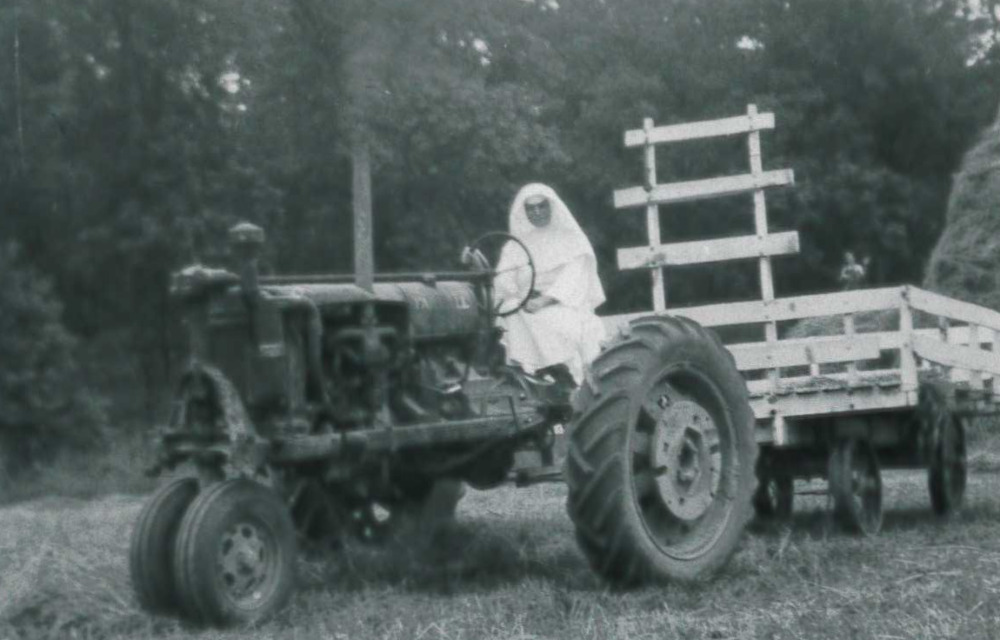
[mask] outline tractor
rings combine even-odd
[[[461,251],[461,269],[421,273],[279,276],[261,274],[264,230],[243,222],[229,230],[231,263],[226,269],[194,265],[172,274],[171,294],[184,319],[190,351],[187,365],[176,383],[169,419],[157,437],[155,471],[166,479],[141,509],[130,540],[130,578],[144,609],[207,625],[226,626],[260,622],[286,605],[294,591],[297,553],[306,545],[348,553],[347,541],[376,542],[408,531],[401,524],[435,503],[437,512],[453,511],[463,483],[478,489],[560,480],[567,482],[567,506],[583,556],[608,583],[625,586],[654,581],[690,581],[717,571],[733,553],[752,510],[755,460],[754,421],[745,384],[731,356],[712,332],[685,318],[656,313],[630,321],[609,339],[578,388],[548,376],[528,373],[505,361],[496,316],[518,312],[528,299],[498,303],[493,293],[497,247],[520,241],[504,233],[486,234]],[[557,456],[555,434],[566,428],[566,455]],[[523,268],[533,271],[533,261],[522,243]]]

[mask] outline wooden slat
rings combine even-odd
[[[647,144],[658,144],[724,136],[737,135],[762,130],[773,129],[775,125],[774,113],[761,113],[752,118],[748,116],[740,116],[714,120],[655,127],[649,131],[641,130],[630,130],[625,132],[624,141],[626,147],[634,147]]]
[[[762,301],[769,302],[775,299],[771,260],[769,255],[761,255],[758,260],[759,280]],[[759,237],[766,237],[769,233],[764,188],[754,189],[753,195],[755,234]],[[753,131],[748,134],[748,152],[751,173],[758,181],[763,174],[763,165],[759,131]],[[772,345],[778,340],[777,322],[771,321],[764,325],[766,341]],[[778,368],[774,368],[767,372],[772,388],[777,388],[778,383],[781,373]],[[752,120],[757,117],[757,109],[755,104],[749,104],[747,116]]]
[[[748,174],[728,176],[658,185],[648,190],[644,187],[633,187],[614,191],[614,207],[619,208],[645,206],[651,204],[661,205],[748,193],[760,189],[794,184],[794,172],[790,169],[784,169],[764,172],[758,175]]]
[[[975,341],[979,343],[981,349],[985,347],[994,343],[993,332],[987,329],[978,331],[977,341],[970,340],[970,326],[952,326],[948,328],[949,334],[949,341],[972,345]],[[937,329],[917,329],[915,333],[940,337],[940,331]]]
[[[970,325],[967,327],[968,339],[965,343],[972,349],[981,351],[979,336],[979,329],[977,325]],[[983,376],[982,372],[978,370],[970,371],[969,384],[974,389],[979,390],[984,388]]]
[[[1000,330],[1000,313],[989,309],[965,302],[949,298],[942,295],[914,287],[907,287],[909,298],[912,307],[935,315],[966,323],[979,325],[995,330]]]
[[[653,309],[657,312],[663,312],[666,308],[666,294],[664,273],[662,269],[652,269],[651,278]],[[651,246],[661,245],[662,240],[658,205],[648,204],[646,210],[648,241]],[[645,185],[651,189],[657,182],[656,157],[655,148],[651,143],[644,148],[645,174]],[[644,131],[648,136],[653,129],[653,120],[647,117],[644,121]]]
[[[725,261],[730,260],[755,258],[766,256],[793,254],[799,252],[799,240],[797,232],[785,232],[765,235],[764,237],[752,236],[735,237],[667,244],[658,246],[627,248],[618,250],[617,254],[619,270],[643,268],[653,268]]]
[[[913,338],[913,348],[917,355],[932,362],[949,367],[958,367],[969,370],[977,370],[995,375],[1000,375],[1000,354],[981,350],[962,345],[947,343],[932,338],[916,335]]]
[[[771,321],[782,321],[814,317],[833,316],[850,313],[896,309],[901,298],[902,287],[837,292],[833,293],[782,298],[767,302],[757,300],[692,307],[681,307],[668,310],[670,314],[687,317],[704,326],[717,326],[760,323]],[[631,319],[650,314],[650,311],[604,317],[605,326],[616,327],[626,323]]]
[[[773,399],[765,398],[754,398],[750,402],[757,420],[772,418],[776,413],[786,417],[856,413],[862,413],[868,411],[914,406],[917,400],[916,393],[901,389],[873,390],[868,392],[840,393],[819,393],[807,396],[786,396]]]
[[[857,372],[857,379],[852,387],[875,387],[886,380],[887,376],[895,374],[896,378],[895,386],[900,386],[898,370],[866,370]],[[795,389],[817,384],[813,376],[797,376],[780,379],[782,397],[791,395]],[[843,384],[843,389],[831,391],[820,388],[820,392],[827,393],[846,393],[852,386],[848,373],[825,373],[822,378]],[[750,396],[765,396],[771,392],[768,380],[764,379],[746,381]]]
[[[843,323],[844,335],[850,338],[856,335],[854,314],[845,314],[843,317]],[[857,367],[855,362],[849,362],[847,366],[848,380],[849,384],[853,384],[857,379]]]
[[[808,365],[812,363],[828,363],[875,359],[880,356],[880,346],[878,337],[863,336],[820,338],[778,341],[773,343],[760,343],[733,345],[729,347],[736,361],[738,369],[742,371],[771,368],[779,368]]]

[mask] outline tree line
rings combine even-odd
[[[775,264],[779,295],[832,289],[845,250],[872,258],[871,283],[917,282],[941,228],[952,175],[965,148],[994,113],[1000,92],[996,3],[961,0],[392,0],[80,0],[13,0],[0,7],[0,323],[0,405],[39,394],[62,399],[28,402],[26,412],[0,411],[0,432],[37,428],[59,412],[49,404],[70,412],[69,390],[91,385],[112,395],[111,416],[130,397],[154,416],[157,396],[175,370],[181,347],[167,293],[168,273],[191,261],[224,262],[224,230],[238,219],[258,222],[269,233],[268,266],[280,272],[346,272],[351,268],[350,148],[360,140],[372,149],[376,263],[381,270],[450,268],[463,245],[480,233],[505,227],[508,204],[520,183],[538,180],[560,191],[595,245],[612,312],[648,307],[648,275],[615,271],[615,249],[644,243],[644,216],[612,210],[611,192],[642,182],[642,153],[622,147],[622,133],[649,117],[662,124],[738,115],[751,103],[777,115],[777,128],[763,136],[765,168],[794,167],[798,185],[768,198],[773,228],[800,230],[802,254]],[[661,182],[746,171],[746,148],[740,140],[683,145],[658,154]],[[741,234],[753,229],[748,200],[732,199],[663,211],[664,228],[677,239]],[[681,269],[669,275],[671,305],[758,296],[754,270],[738,267]],[[31,328],[45,325],[59,358],[40,357]],[[79,382],[37,386],[51,367],[73,370]]]

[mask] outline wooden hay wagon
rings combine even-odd
[[[960,508],[966,481],[965,423],[968,416],[996,412],[1000,356],[993,350],[1000,323],[1000,313],[911,286],[853,290],[776,299],[772,279],[772,257],[799,252],[797,232],[771,233],[768,228],[765,190],[795,183],[792,170],[763,170],[759,132],[774,128],[774,115],[749,106],[746,115],[718,120],[657,127],[647,118],[642,129],[625,132],[625,146],[644,149],[646,183],[614,192],[615,208],[645,208],[649,238],[648,246],[618,250],[618,268],[651,270],[653,312],[687,317],[707,327],[755,326],[764,339],[727,345],[746,380],[756,423],[758,489],[754,500],[758,515],[790,515],[796,478],[827,478],[837,520],[849,528],[867,534],[878,532],[882,521],[882,468],[927,468],[932,508],[944,516]],[[759,264],[760,300],[666,309],[664,267],[754,259]],[[663,244],[659,205],[752,193],[755,235]],[[661,144],[744,134],[748,140],[750,173],[657,185],[655,148]],[[605,323],[613,330],[642,313],[606,317]],[[825,334],[802,337],[802,322]]]

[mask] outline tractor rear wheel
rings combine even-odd
[[[565,470],[569,490],[567,507],[581,548],[594,569],[610,582],[625,586],[645,580],[693,580],[720,568],[733,553],[750,516],[755,480],[754,416],[748,403],[746,385],[731,355],[712,333],[684,317],[651,316],[634,321],[595,359],[584,385],[576,392]]]
[[[173,574],[173,557],[175,540],[182,518],[198,492],[198,481],[193,478],[179,478],[160,487],[143,506],[131,535],[129,559],[130,578],[138,600],[143,609],[152,613],[166,614],[175,613],[179,606],[176,585]]]
[[[180,525],[174,556],[174,572],[182,609],[187,616],[195,621],[223,626],[258,622],[270,616],[286,604],[294,589],[296,554],[296,531],[288,509],[276,492],[260,484],[244,479],[234,479],[218,483],[203,491],[190,506]]]

